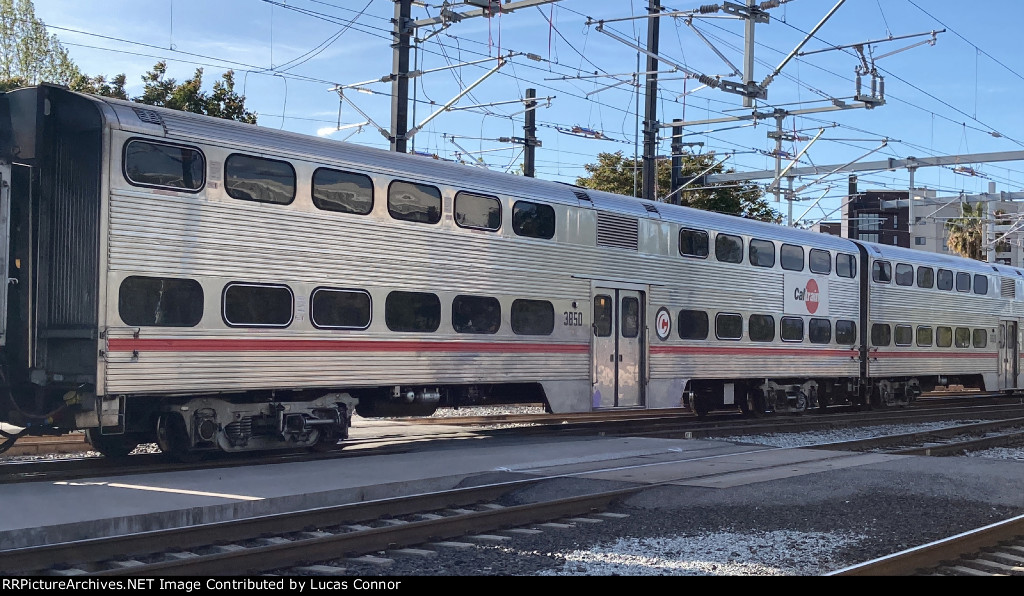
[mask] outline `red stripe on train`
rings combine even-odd
[[[719,355],[762,356],[825,356],[855,358],[858,353],[854,350],[819,349],[815,348],[769,348],[735,347],[687,346],[652,346],[651,354]]]
[[[589,344],[557,344],[502,342],[441,342],[411,341],[253,339],[152,339],[116,338],[108,340],[108,351],[113,352],[245,352],[259,351],[314,352],[458,352],[545,353],[589,354]]]

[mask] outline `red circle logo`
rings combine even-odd
[[[815,280],[812,279],[807,282],[805,290],[805,304],[807,309],[810,314],[814,314],[817,310],[819,305],[819,289]]]

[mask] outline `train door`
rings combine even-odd
[[[1019,356],[1018,325],[1016,321],[1001,321],[999,332],[999,390],[1017,389],[1017,381],[1019,370]]]
[[[601,287],[594,286],[593,294],[594,316],[592,346],[593,368],[593,408],[632,407],[642,406],[644,401],[646,354],[645,327],[645,292],[636,289]]]
[[[0,346],[6,345],[7,333],[7,318],[9,249],[10,227],[10,206],[12,179],[12,166],[8,163],[0,162]]]

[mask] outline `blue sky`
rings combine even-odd
[[[373,124],[390,127],[390,84],[366,84],[367,94],[348,90],[344,104],[330,87],[379,79],[391,72],[390,23],[395,8],[392,0],[35,0],[36,13],[69,49],[72,57],[87,75],[126,73],[130,95],[141,93],[141,75],[158,60],[167,60],[169,76],[183,80],[201,66],[209,84],[229,67],[261,125],[383,148],[388,143]],[[951,0],[846,0],[768,87],[768,99],[758,103],[758,110],[817,108],[854,95],[857,55],[850,49],[810,53],[824,48],[923,34],[864,46],[885,82],[886,105],[787,118],[785,129],[807,139],[822,134],[801,159],[803,165],[1024,150],[1024,123],[1018,107],[1024,86],[1024,66],[1017,47],[1024,6],[1019,0],[993,0],[972,4]],[[596,29],[598,19],[616,37],[646,42],[646,20],[617,20],[646,14],[647,0],[563,0],[494,17],[465,19],[446,28],[419,28],[420,43],[414,68],[434,71],[416,79],[415,126],[494,66],[496,56],[513,54],[509,62],[454,105],[465,109],[446,111],[426,124],[412,141],[416,150],[504,171],[518,169],[521,148],[497,139],[522,135],[522,105],[515,103],[532,86],[542,100],[538,121],[537,177],[572,182],[601,151],[641,155],[643,102],[628,74],[637,71],[638,51]],[[701,39],[701,35],[742,71],[743,23],[719,14],[714,18],[662,18],[660,53],[675,64],[704,75],[728,75],[731,67]],[[836,0],[790,0],[769,11],[770,23],[756,25],[755,80],[762,81],[840,1]],[[775,121],[690,126],[687,141],[704,143],[694,151],[713,152],[729,167],[739,171],[774,169],[774,142],[767,137]],[[663,62],[658,119],[705,120],[750,113],[738,95],[705,88]],[[952,166],[919,169],[914,180],[944,196],[987,191],[991,182],[998,191],[1024,191],[1024,164],[1017,162],[970,164],[977,176],[962,175]],[[844,173],[807,186],[794,206],[794,214],[812,222],[836,210],[847,185]],[[861,172],[861,189],[905,189],[909,183],[906,171]],[[442,0],[433,0],[412,10],[415,20],[439,15]],[[710,1],[663,0],[664,5],[678,11],[691,11]],[[601,132],[605,140],[583,138],[566,133],[575,126]],[[786,142],[782,149],[796,155],[808,141]],[[447,66],[491,58],[486,62],[448,70]],[[817,177],[795,180],[797,187],[816,181]],[[668,138],[661,143],[660,154],[669,154]]]

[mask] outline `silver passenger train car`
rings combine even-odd
[[[241,451],[291,447],[332,448],[347,436],[352,416],[428,415],[439,405],[485,401],[544,402],[551,412],[691,407],[700,415],[725,406],[753,414],[803,410],[838,403],[906,403],[931,386],[956,380],[991,390],[1019,388],[1020,270],[887,247],[679,207],[100,97],[44,85],[0,94],[0,266],[9,283],[0,296],[1,421],[25,428],[6,437],[84,429],[97,450],[116,457],[147,441],[183,458],[205,450]]]

